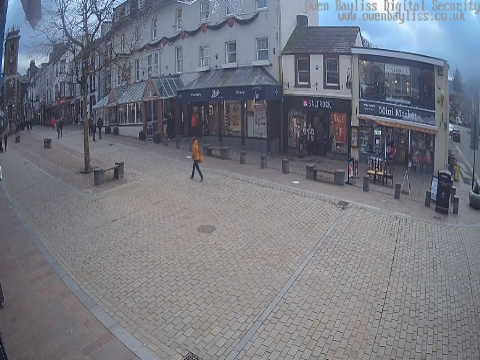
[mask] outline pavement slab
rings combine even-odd
[[[24,265],[24,271],[32,276],[24,286],[29,288],[49,280],[48,270],[50,257],[58,263],[64,283],[44,296],[60,297],[68,307],[81,298],[79,319],[90,315],[122,340],[143,360],[149,350],[162,359],[181,359],[190,352],[205,360],[210,359],[393,358],[434,358],[451,357],[478,358],[480,276],[479,267],[480,238],[478,226],[454,226],[416,216],[417,212],[433,210],[414,206],[415,202],[381,202],[386,194],[369,193],[376,206],[360,204],[365,194],[353,187],[339,187],[302,180],[301,186],[291,186],[296,174],[282,176],[278,171],[209,158],[203,166],[206,181],[190,180],[191,162],[186,152],[161,145],[141,143],[110,136],[91,144],[92,163],[125,162],[126,170],[139,176],[138,181],[92,193],[79,191],[85,183],[74,187],[50,173],[52,169],[41,163],[32,167],[30,155],[22,149],[27,141],[37,142],[45,136],[46,129],[36,128],[0,157],[4,178],[4,187],[45,251],[36,255],[33,246],[24,250],[36,257]],[[71,325],[77,338],[58,350],[59,356],[71,356],[68,351],[80,351],[84,356],[101,359],[114,350],[99,351],[111,336],[96,333],[95,341],[80,336],[82,328],[66,320],[64,325],[58,325],[58,332]],[[65,131],[62,139],[52,139],[52,148],[63,145],[66,149],[56,162],[67,162],[72,153],[81,152],[83,142],[78,131]],[[47,320],[56,313],[47,301],[35,311],[38,321]],[[13,224],[5,229],[10,235],[20,232],[22,226]],[[58,316],[67,319],[70,311],[64,311]],[[22,320],[20,310],[12,316]],[[39,343],[45,334],[35,334]]]

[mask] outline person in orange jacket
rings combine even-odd
[[[196,137],[193,138],[192,153],[193,165],[191,179],[194,179],[195,172],[195,168],[197,170],[201,178],[201,181],[203,181],[203,175],[199,167],[199,163],[201,160],[202,156],[199,150],[199,147],[198,142]]]
[[[197,134],[197,126],[198,118],[196,112],[197,111],[194,111],[191,120],[191,124],[193,135],[196,136]]]

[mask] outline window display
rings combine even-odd
[[[213,104],[209,104],[208,109],[207,115],[205,119],[204,126],[204,135],[211,136],[217,136],[218,134],[218,107],[217,103],[211,103]]]
[[[254,138],[267,138],[267,106],[266,102],[259,103],[255,103],[252,101],[247,101],[247,137]]]
[[[225,122],[223,136],[230,136],[241,137],[242,132],[241,127],[242,123],[241,118],[242,111],[241,110],[241,101],[224,101],[224,120]]]
[[[414,168],[423,165],[429,165],[433,164],[434,158],[434,136],[430,134],[420,133],[422,132],[411,131],[411,141],[412,159]]]
[[[361,122],[360,125],[359,139],[359,143],[360,153],[365,154],[373,153],[373,125],[369,123],[363,122]]]
[[[288,144],[289,147],[298,149],[300,145],[300,139],[305,135],[306,131],[306,115],[302,112],[294,110],[290,110],[288,114],[289,129]]]
[[[347,134],[347,120],[346,122],[347,117],[346,113],[331,112],[331,120],[330,133],[332,141],[331,148],[331,152],[344,154],[348,153]]]

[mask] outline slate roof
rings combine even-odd
[[[281,86],[279,82],[262,67],[241,67],[233,69],[219,69],[211,70],[202,74],[195,80],[186,85],[182,90],[189,90],[209,88],[235,87],[248,86],[265,86],[263,85]]]
[[[104,108],[108,106],[108,103],[110,95],[109,94],[106,96],[92,107],[92,109],[95,109]]]
[[[127,90],[128,86],[126,85],[121,85],[121,86],[114,88],[114,89],[110,91],[113,92],[117,101],[112,101],[114,100],[113,98],[111,102],[109,98],[109,101],[108,106],[116,106],[118,102],[122,96]],[[109,96],[110,98],[110,93]]]
[[[350,53],[351,49],[355,44],[357,37],[360,32],[360,27],[356,26],[307,26],[305,27],[297,27],[293,32],[283,50],[282,54],[311,53]]]

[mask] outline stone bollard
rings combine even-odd
[[[454,198],[456,194],[456,187],[452,186],[451,189],[450,196],[451,194],[450,198],[450,202],[453,203],[454,203]]]
[[[306,178],[310,180],[317,180],[317,172],[316,165],[314,164],[307,164],[306,167]]]
[[[396,183],[395,186],[395,191],[394,198],[398,200],[400,199],[401,187],[401,183]]]
[[[246,164],[246,158],[247,154],[246,151],[240,151],[240,164]]]
[[[124,171],[125,167],[124,166],[124,162],[115,162],[115,165],[119,166],[115,169],[114,170],[114,178],[118,180],[124,177]]]
[[[176,139],[176,149],[181,149],[181,139]]]
[[[454,196],[453,209],[453,214],[458,214],[459,202],[459,198],[458,196]]]
[[[100,185],[104,183],[105,182],[104,175],[104,170],[102,169],[94,169],[94,184],[96,185]]]
[[[262,169],[267,168],[267,155],[263,154],[261,156],[261,167]]]
[[[431,191],[429,190],[426,191],[425,201],[425,205],[426,207],[430,207],[431,203]]]
[[[363,191],[365,192],[369,192],[369,187],[370,179],[369,175],[364,175],[363,178]]]
[[[165,136],[163,140],[164,146],[168,146],[169,144],[169,140],[167,136]]]
[[[289,174],[289,159],[282,159],[282,173],[285,174]]]
[[[334,173],[334,183],[335,185],[344,186],[345,184],[345,170],[336,170]]]

